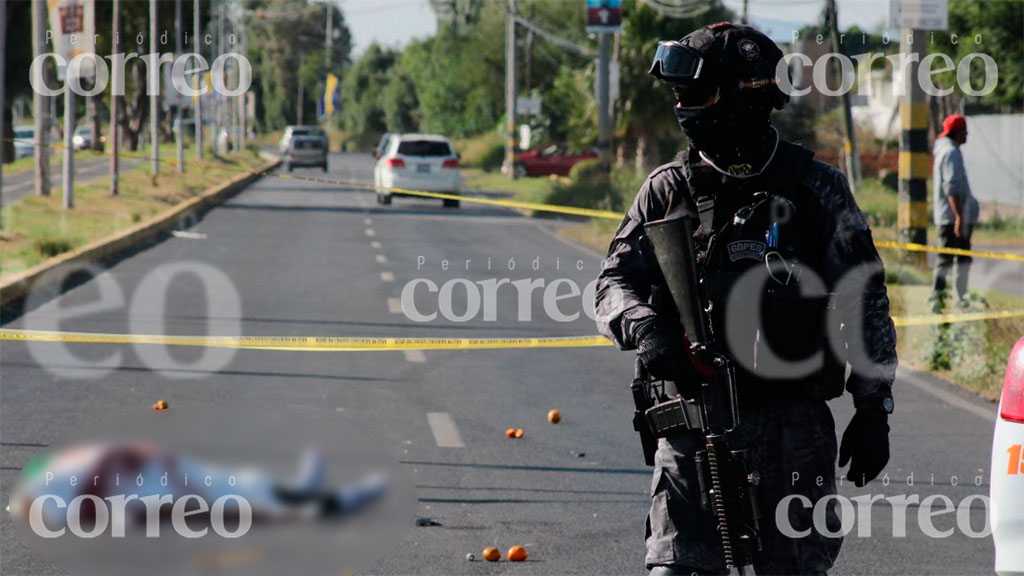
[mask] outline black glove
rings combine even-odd
[[[862,407],[857,409],[854,416],[844,432],[839,451],[839,466],[843,468],[849,461],[850,465],[847,475],[847,479],[854,482],[857,487],[861,487],[878,476],[889,461],[889,427],[887,422],[888,414],[880,408],[872,407]]]
[[[636,343],[637,353],[649,376],[656,380],[667,380],[680,384],[685,380],[684,363],[685,355],[683,338],[680,331],[667,328],[653,316],[649,316],[638,322],[632,327],[633,337]]]

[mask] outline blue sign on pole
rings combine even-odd
[[[587,19],[586,32],[591,33],[616,33],[621,30],[622,18],[622,5],[621,0],[586,0]]]

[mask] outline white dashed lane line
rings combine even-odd
[[[427,418],[436,443],[438,447],[447,448],[461,448],[465,447],[452,418],[448,413],[427,413]]]
[[[398,298],[388,298],[387,301],[388,309],[390,314],[396,314],[394,315],[402,314],[403,311],[401,303]]]
[[[375,232],[373,228],[367,228],[365,232],[367,237],[373,237],[375,236]]]
[[[372,225],[372,219],[370,218],[366,218],[364,219],[364,223],[367,227],[368,226]]]
[[[375,257],[376,262],[380,264],[384,264],[388,261],[387,260],[386,256],[382,254],[376,254]]]
[[[381,249],[382,245],[379,241],[372,241],[370,245],[371,245],[371,248],[376,249]]]
[[[407,362],[414,363],[422,363],[426,361],[425,354],[422,350],[404,350],[403,353]]]
[[[393,282],[394,280],[394,274],[389,271],[383,271],[380,273],[381,279],[384,282]]]

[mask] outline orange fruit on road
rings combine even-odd
[[[168,404],[165,400],[161,399],[152,405],[152,410],[165,410],[168,408]]]
[[[499,561],[501,557],[501,553],[497,548],[493,547],[488,547],[483,550],[482,557],[485,560],[491,562],[495,562]]]
[[[518,562],[525,561],[528,556],[527,550],[523,546],[515,545],[510,548],[507,553],[507,559],[512,562]]]
[[[547,417],[548,421],[554,424],[560,423],[562,416],[558,409],[553,409],[548,412]]]
[[[505,431],[505,435],[510,438],[516,437],[515,436],[515,429],[511,428],[509,428]]]
[[[523,429],[519,428],[520,429],[516,429],[514,433],[514,437],[518,439],[523,437],[524,433]]]

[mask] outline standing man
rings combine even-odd
[[[752,27],[722,22],[696,30],[679,41],[660,42],[650,73],[671,87],[676,97],[675,116],[691,145],[673,162],[656,169],[646,180],[613,239],[599,277],[596,300],[599,330],[622,350],[634,350],[650,376],[676,388],[665,393],[691,398],[697,374],[707,370],[689,352],[672,299],[645,237],[644,223],[675,217],[691,218],[701,287],[715,328],[714,343],[733,360],[741,423],[729,434],[731,449],[746,449],[750,464],[760,477],[755,487],[761,520],[761,547],[753,562],[757,574],[824,574],[836,559],[842,539],[829,537],[813,526],[813,504],[836,492],[835,465],[851,464],[846,477],[860,487],[878,476],[889,460],[888,416],[894,411],[891,390],[897,364],[895,330],[890,317],[883,270],[866,222],[841,171],[811,159],[813,153],[780,139],[769,118],[773,109],[781,109],[789,99],[776,84],[776,67],[783,55],[773,41]],[[702,506],[694,455],[705,446],[702,432],[684,426],[658,438],[646,540],[646,564],[652,575],[727,573],[713,513]],[[826,401],[842,394],[845,385],[857,408],[837,451],[834,420]],[[832,500],[826,508],[825,523],[831,532],[841,525]],[[853,371],[845,380],[846,350]]]
[[[971,250],[971,237],[974,226],[978,219],[979,206],[971,191],[960,148],[967,140],[967,126],[965,117],[954,113],[943,120],[943,131],[935,141],[933,152],[934,160],[933,172],[934,222],[938,230],[940,245],[945,248]],[[958,303],[961,308],[968,308],[970,304],[966,297],[971,256],[939,254],[934,274],[932,300],[934,313],[940,313],[947,297],[947,278],[955,259],[954,281]]]

